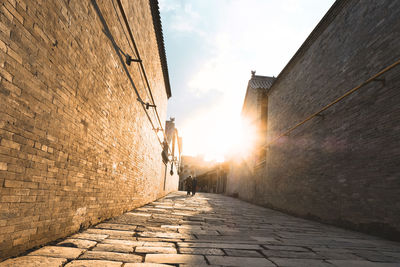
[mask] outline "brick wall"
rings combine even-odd
[[[299,215],[400,240],[400,150],[398,145],[400,141],[400,92],[400,65],[383,76],[386,82],[375,81],[364,87],[325,112],[319,117],[313,119],[270,146],[266,154],[267,163],[261,175],[255,175],[249,178],[256,187],[251,193],[245,191],[239,192],[239,196],[257,203]],[[279,75],[268,96],[268,114],[267,139],[271,140],[310,115],[389,65],[400,59],[400,25],[398,21],[400,14],[400,1],[354,1],[337,1],[334,6]]]
[[[163,191],[165,168],[161,158],[161,148],[128,78],[129,74],[145,102],[150,100],[136,62],[125,68],[120,54],[127,53],[135,57],[116,1],[99,0],[95,1],[60,0],[52,1],[0,0],[0,7],[0,259],[75,232],[81,228],[121,213],[165,195],[167,191]],[[166,118],[167,96],[149,1],[144,0],[122,1],[145,68],[162,122]],[[156,122],[154,114],[150,109],[151,119]],[[176,190],[168,185],[167,190]]]

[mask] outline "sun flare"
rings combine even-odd
[[[184,138],[183,145],[184,149],[183,154],[192,156],[201,155],[208,161],[213,161],[222,162],[232,157],[236,158],[237,157],[244,158],[251,154],[257,138],[256,129],[249,121],[239,115],[230,117],[217,112],[213,112],[214,116],[204,116],[204,114],[195,117],[182,127],[182,133]]]
[[[236,135],[235,139],[230,141],[232,148],[231,154],[235,157],[246,158],[250,155],[254,148],[257,138],[257,131],[254,125],[249,121],[245,118],[242,117],[238,126],[240,126],[236,130]]]

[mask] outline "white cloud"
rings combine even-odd
[[[201,16],[197,12],[193,10],[193,5],[189,2],[175,1],[171,1],[162,0],[160,3],[160,11],[171,16],[168,20],[168,27],[170,27],[170,30],[177,32],[185,32],[189,33],[194,32],[199,34],[203,34],[203,31],[201,31],[199,25],[201,21]]]
[[[169,17],[167,26],[171,32],[185,33],[185,38],[203,37],[198,45],[205,47],[207,54],[196,57],[197,62],[185,62],[187,68],[193,68],[189,76],[185,78],[186,82],[174,88],[190,92],[195,95],[202,96],[218,91],[222,96],[220,102],[209,101],[196,111],[191,113],[191,118],[186,117],[187,112],[180,114],[176,114],[178,126],[184,138],[184,152],[188,154],[214,154],[220,157],[228,148],[223,144],[227,134],[235,129],[232,125],[238,122],[247,84],[251,70],[257,70],[258,75],[277,76],[324,14],[333,1],[308,0],[300,1],[295,0],[277,1],[252,0],[210,1],[163,1],[159,4],[169,2],[171,7],[164,7],[168,12]],[[196,45],[186,48],[197,54],[198,49]],[[198,132],[203,134],[200,141]]]
[[[300,2],[295,0],[274,2],[257,0],[251,1],[240,1],[236,0],[228,2],[231,4],[225,6],[223,14],[215,21],[216,31],[209,31],[206,41],[211,55],[203,61],[202,66],[193,73],[187,85],[194,94],[203,94],[213,90],[219,90],[228,94],[245,90],[244,86],[250,77],[250,70],[256,69],[260,75],[272,75],[277,76],[311,31],[318,21],[311,19],[313,23],[303,22],[308,19],[300,17],[304,11]],[[320,13],[317,18],[322,18]]]
[[[168,12],[175,11],[179,8],[179,4],[177,2],[173,1],[163,0],[159,0],[159,4],[160,12],[164,13]]]

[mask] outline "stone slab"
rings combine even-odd
[[[252,250],[248,250],[230,249],[223,249],[228,256],[241,257],[255,257],[255,258],[259,257],[263,258],[264,256],[260,253],[258,251]]]
[[[31,256],[43,256],[54,257],[70,259],[74,259],[79,257],[82,253],[86,251],[85,249],[74,248],[68,247],[50,246],[46,246],[30,253],[28,254]]]
[[[144,246],[142,245],[146,242],[140,241],[129,240],[113,239],[107,239],[102,242],[102,243],[111,244],[122,245],[133,246],[133,247],[140,246]]]
[[[258,245],[236,244],[234,243],[203,243],[183,242],[179,242],[178,245],[180,247],[194,247],[213,248],[219,248],[224,249],[222,248],[241,249],[245,249],[256,250],[262,248]]]
[[[151,242],[161,242],[162,240],[161,238],[149,237],[138,237],[137,239],[138,241]],[[166,242],[173,242],[175,241],[169,240]],[[181,240],[179,239],[179,241],[183,241]]]
[[[128,212],[123,215],[126,215],[132,216],[147,217],[151,217],[151,214],[150,213],[136,212]],[[135,209],[138,210],[140,209]]]
[[[350,250],[355,254],[363,259],[375,262],[398,262],[399,260],[400,259],[387,255],[384,254],[379,251],[359,249],[353,249],[355,250]]]
[[[348,253],[341,253],[325,251],[319,251],[315,252],[322,257],[326,259],[335,260],[364,260],[364,259],[354,254]]]
[[[136,232],[166,232],[177,233],[177,229],[171,228],[154,227],[148,226],[138,226],[136,230]]]
[[[60,246],[73,247],[87,249],[94,247],[97,243],[96,241],[87,240],[81,239],[67,239],[63,241],[58,243],[57,245]]]
[[[222,243],[237,244],[254,245],[258,246],[264,244],[266,243],[264,242],[263,242],[252,240],[223,240],[207,239],[209,240],[203,239],[205,240],[193,239],[192,238],[190,239],[178,240],[177,242],[196,243]]]
[[[309,252],[310,250],[303,247],[297,246],[292,246],[274,245],[263,245],[261,246],[269,250],[287,251],[300,251]]]
[[[112,239],[125,240],[134,241],[138,241],[137,237],[128,235],[111,235],[107,238]]]
[[[82,233],[96,234],[100,234],[112,236],[132,236],[136,233],[133,231],[127,231],[117,230],[107,229],[91,228],[93,229],[89,229]]]
[[[71,238],[76,239],[82,239],[96,241],[98,242],[103,240],[108,237],[108,235],[100,234],[81,233],[80,233],[71,236]]]
[[[374,262],[363,260],[327,260],[327,261],[335,266],[342,267],[398,267],[400,266],[400,262],[398,263],[388,263],[378,262]]]
[[[306,252],[302,251],[291,251],[267,250],[262,250],[261,253],[267,257],[275,257],[288,258],[307,259],[323,259],[326,258],[322,256],[310,251]]]
[[[200,235],[196,234],[197,239],[202,240],[212,240],[215,242],[219,241],[222,242],[231,242],[242,241],[246,242],[247,241],[254,241],[254,239],[252,239],[247,236],[235,235],[231,236],[213,235],[215,236],[209,235]]]
[[[169,232],[139,232],[137,235],[140,237],[154,237],[158,238],[177,239],[192,238],[194,237],[188,234],[185,234]]]
[[[262,242],[273,242],[277,241],[277,239],[272,237],[258,236],[252,236],[249,238]]]
[[[113,261],[95,260],[75,260],[64,266],[67,267],[110,267],[121,267],[123,263],[121,262]]]
[[[104,229],[120,230],[127,231],[135,231],[137,228],[137,226],[135,225],[122,224],[108,223],[101,223],[97,225],[96,224],[95,228]]]
[[[225,254],[221,249],[213,248],[179,248],[179,252],[182,254],[208,255],[225,255]]]
[[[143,256],[130,254],[113,252],[97,251],[88,251],[81,256],[80,259],[89,259],[106,260],[113,261],[132,262],[142,262],[142,257]]]
[[[122,267],[170,267],[174,265],[161,264],[153,263],[152,263],[127,263]]]
[[[179,232],[179,229],[194,230],[200,230],[198,231],[202,230],[202,227],[201,226],[189,225],[161,225],[161,228],[171,228],[178,229]]]
[[[155,241],[157,242],[144,242],[142,246],[157,247],[175,247],[175,244],[170,242],[161,242]]]
[[[154,263],[162,263],[181,264],[207,264],[204,257],[205,256],[195,255],[172,254],[171,254],[147,254],[145,258],[145,262]]]
[[[258,258],[242,257],[220,256],[206,256],[206,257],[210,264],[216,265],[227,266],[241,266],[239,267],[248,266],[256,267],[259,266],[263,266],[264,267],[271,266],[275,267],[276,265],[270,261],[264,258]]]
[[[97,246],[92,249],[92,251],[101,251],[118,252],[127,253],[131,253],[134,251],[134,247],[132,246],[120,244],[98,244]]]
[[[7,261],[0,262],[0,266],[3,267],[60,267],[67,262],[67,258],[57,258],[41,256],[24,256],[16,258],[5,260]]]
[[[269,258],[269,260],[270,260],[279,266],[286,267],[332,267],[332,264],[326,262],[322,260],[312,259],[298,259],[278,258]]]
[[[193,234],[207,236],[215,236],[220,234],[216,231],[214,230],[210,230],[194,229],[190,229],[182,228],[177,230],[179,231],[177,232],[184,234]]]
[[[136,253],[147,253],[164,254],[177,254],[177,252],[176,248],[170,247],[153,247],[147,246],[149,247],[136,247],[135,250]]]

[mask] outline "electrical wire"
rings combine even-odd
[[[126,56],[116,43],[111,33],[103,16],[102,15],[100,10],[95,0],[92,0],[92,3],[99,18],[103,25],[106,36],[109,38],[117,53],[117,54],[121,61],[123,68],[124,69],[131,84],[137,97],[137,100],[141,103],[141,107],[142,107],[151,125],[153,130],[156,131],[155,125],[154,124],[150,116],[147,111],[147,108],[152,105],[149,104],[144,102],[141,97],[133,80],[130,74],[126,65],[126,63],[123,59],[121,55],[121,52],[125,56]],[[166,142],[162,142],[156,132],[156,136],[162,148],[164,147],[165,143]]]
[[[145,80],[148,91],[149,92],[153,107],[160,127],[156,129],[154,126],[153,129],[154,131],[161,130],[163,134],[165,140],[167,140],[167,137],[161,121],[158,113],[157,109],[148,79],[141,58],[133,36],[132,31],[129,25],[124,9],[120,0],[116,0],[121,14],[126,27],[134,49],[134,53],[136,54],[141,71]],[[172,152],[171,148],[170,148],[168,143],[167,142],[168,150]],[[142,104],[143,106],[143,101]]]
[[[115,1],[113,0],[112,1],[113,9],[114,9],[116,16],[118,20],[119,24],[123,30],[125,37],[130,48],[133,53],[133,57],[134,56],[138,58],[138,55],[135,54],[133,46],[128,36],[127,37],[127,32],[121,21],[119,14],[115,5]],[[137,65],[138,72],[140,73],[141,82],[141,86],[146,87],[143,75],[141,70],[140,65]],[[146,95],[149,99],[150,97],[148,90],[146,90]],[[123,52],[123,53],[125,57],[129,56],[127,53]],[[153,109],[154,114],[155,114],[155,110]]]
[[[385,68],[379,72],[357,86],[348,91],[344,94],[332,102],[328,104],[318,111],[309,116],[305,119],[278,136],[271,141],[266,144],[267,145],[262,146],[262,148],[266,148],[270,146],[270,145],[274,143],[282,137],[288,134],[297,128],[313,118],[317,116],[321,113],[339,102],[345,98],[358,90],[364,86],[375,80],[382,75],[400,64],[400,60],[397,60],[397,61],[390,65]]]

